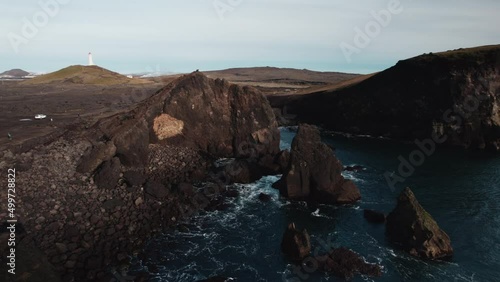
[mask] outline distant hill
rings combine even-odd
[[[0,73],[0,76],[9,76],[17,78],[21,78],[30,75],[30,73],[21,69],[11,69],[13,70],[6,71],[2,73]]]
[[[39,84],[58,83],[84,84],[95,85],[106,85],[129,84],[138,84],[149,83],[148,81],[134,78],[130,78],[115,72],[96,66],[91,66],[73,65],[51,73],[35,77],[35,78],[22,82],[22,84],[29,85]]]
[[[409,140],[429,138],[436,134],[444,134],[448,137],[445,143],[466,148],[489,148],[500,151],[500,44],[435,53],[429,53],[401,61],[391,68],[351,83],[343,83],[344,87],[334,87],[297,95],[269,97],[272,105],[276,107],[286,107],[288,113],[297,114],[300,120],[323,125],[325,128],[348,133],[388,137]]]
[[[359,76],[359,74],[355,74],[335,72],[321,72],[304,69],[281,68],[271,67],[254,67],[250,68],[233,68],[224,70],[208,71],[202,72],[210,78],[223,78],[229,81],[236,82],[274,82],[281,83],[304,84],[335,84],[339,82],[348,80]]]

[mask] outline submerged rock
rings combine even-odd
[[[356,172],[364,170],[364,167],[360,165],[355,165],[351,166],[346,166],[344,167],[344,171]]]
[[[280,181],[274,187],[279,188],[281,194],[291,199],[304,200],[312,200],[320,203],[335,204],[350,204],[356,202],[361,198],[360,191],[353,182],[344,179],[341,174],[343,167],[341,163],[335,156],[331,148],[321,141],[319,130],[313,126],[305,124],[301,124],[293,141],[291,151],[288,167]]]
[[[449,236],[442,230],[441,230],[436,222],[432,217],[418,202],[410,188],[405,188],[399,197],[396,208],[387,216],[386,233],[389,240],[401,246],[403,250],[408,251],[411,255],[427,259],[442,259],[452,257],[453,251]]]
[[[325,272],[330,273],[345,280],[350,280],[357,274],[366,275],[372,277],[378,277],[382,275],[381,267],[379,265],[366,262],[363,258],[351,250],[344,247],[333,249],[326,255],[317,257],[315,259],[318,263],[319,269]]]
[[[364,218],[368,221],[374,223],[384,223],[386,219],[386,217],[384,214],[384,213],[372,210],[366,209],[364,211]]]
[[[258,197],[258,199],[262,202],[268,202],[272,200],[270,199],[272,199],[270,195],[264,193],[260,193]]]
[[[296,228],[294,223],[290,223],[287,228],[284,234],[282,239],[281,248],[284,254],[290,259],[295,262],[299,262],[310,255],[311,251],[310,237],[308,233],[305,229],[301,231]]]
[[[220,276],[216,276],[214,277],[213,277],[206,279],[197,281],[200,282],[224,282],[233,281],[233,279],[231,278],[224,277]]]

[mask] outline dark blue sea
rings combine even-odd
[[[345,173],[345,177],[353,180],[361,190],[362,199],[356,206],[310,206],[303,202],[292,202],[279,197],[279,192],[270,186],[279,176],[265,177],[253,184],[237,186],[240,191],[239,199],[228,199],[232,204],[228,210],[194,216],[187,224],[190,232],[184,233],[175,231],[156,237],[147,244],[144,250],[148,255],[148,261],[136,261],[131,269],[139,270],[149,263],[156,265],[160,273],[152,273],[152,281],[195,281],[214,276],[232,277],[236,281],[341,281],[335,277],[320,273],[295,272],[293,265],[284,258],[280,249],[281,237],[288,223],[293,222],[300,228],[306,228],[311,236],[312,249],[319,253],[325,253],[330,246],[336,247],[345,246],[359,253],[369,262],[377,263],[383,266],[383,276],[379,278],[357,276],[353,281],[500,281],[500,156],[483,152],[467,152],[460,150],[439,148],[403,183],[399,183],[394,191],[389,188],[384,177],[386,171],[397,173],[400,155],[407,158],[410,153],[417,148],[415,144],[403,144],[393,141],[367,137],[350,138],[324,133],[324,140],[336,147],[336,155],[344,165],[360,165],[366,168],[362,171]],[[385,226],[368,223],[363,217],[363,209],[368,208],[389,213],[395,206],[398,195],[404,187],[411,187],[420,203],[434,218],[445,232],[450,236],[455,253],[451,261],[445,262],[424,261],[411,257],[393,246],[385,239]],[[295,132],[283,127],[281,148],[289,148]],[[257,196],[262,192],[272,195],[272,202],[261,203]]]

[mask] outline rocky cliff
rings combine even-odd
[[[446,139],[444,144],[469,148],[500,150],[500,45],[466,49],[462,49],[441,53],[423,55],[399,62],[394,66],[359,83],[331,91],[326,91],[271,101],[275,106],[287,108],[287,113],[298,114],[299,120],[323,125],[333,130],[356,134],[366,134],[410,140],[432,138],[440,140]]]

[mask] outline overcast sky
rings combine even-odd
[[[373,14],[387,9],[390,2],[395,0],[263,0],[143,0],[139,1],[115,0],[41,0],[7,1],[0,1],[0,71],[16,68],[39,72],[49,72],[71,65],[87,63],[87,52],[92,51],[96,65],[124,73],[154,71],[188,72],[196,69],[205,70],[235,67],[268,66],[303,68],[315,70],[366,73],[382,70],[395,64],[398,60],[429,52],[500,43],[500,0],[471,1],[467,0],[400,0],[399,12],[391,14],[391,19],[381,27],[378,35],[370,37],[367,46],[355,45],[356,27],[363,31],[374,19]],[[339,46],[343,43],[356,47],[357,51],[348,60]],[[57,12],[49,14],[38,4],[59,1]],[[32,23],[39,31],[26,33],[28,22]],[[372,23],[372,31],[378,32]]]

